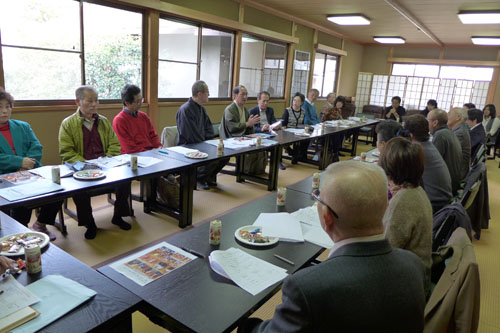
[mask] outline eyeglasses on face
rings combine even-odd
[[[335,211],[327,204],[320,198],[320,192],[318,189],[311,194],[313,199],[317,201],[328,208],[333,215],[334,217],[338,219],[339,217]]]

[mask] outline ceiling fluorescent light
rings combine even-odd
[[[328,20],[339,25],[370,25],[370,20],[366,17],[364,15],[358,14],[347,14],[343,15],[330,15],[328,16]]]
[[[474,36],[472,37],[471,37],[473,44],[478,45],[496,45],[494,46],[500,45],[500,37],[482,37]]]
[[[404,44],[406,40],[401,37],[380,37],[374,36],[373,39],[378,42],[380,43],[387,44]]]
[[[500,10],[498,11],[460,11],[458,14],[459,19],[461,20],[463,24],[500,24]]]

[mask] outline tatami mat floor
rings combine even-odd
[[[185,231],[178,228],[175,220],[162,214],[144,214],[142,203],[134,202],[135,218],[124,218],[132,224],[132,231],[121,231],[110,223],[113,211],[112,206],[108,204],[105,196],[93,198],[94,216],[99,229],[96,239],[90,241],[83,238],[85,228],[77,226],[74,220],[67,216],[68,235],[64,236],[56,231],[58,238],[54,243],[66,251],[87,264],[93,266],[120,254],[170,234]],[[498,167],[499,159],[487,161],[491,217],[490,228],[482,232],[481,240],[473,242],[480,270],[481,288],[481,311],[479,332],[491,333],[500,331],[500,285],[499,281],[500,273],[500,231],[498,227],[500,210],[500,190],[500,171]],[[235,177],[221,174],[218,178],[219,187],[215,190],[194,192],[193,224],[197,223],[269,193],[265,186],[248,182],[240,184],[235,182]],[[279,172],[279,186],[286,186],[308,177],[318,170],[314,167],[300,164],[292,165],[285,161],[288,170]],[[133,316],[133,332],[168,332],[151,322],[142,313],[136,312]],[[265,319],[272,318],[276,304],[282,303],[280,291],[252,315]],[[357,152],[370,150],[371,146],[360,144]],[[138,193],[138,184],[134,184],[134,191]]]

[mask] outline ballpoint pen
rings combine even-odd
[[[274,254],[275,257],[289,264],[294,266],[295,265],[294,262],[293,262],[290,260],[280,256],[276,254]]]
[[[204,259],[205,257],[204,255],[192,249],[184,247],[182,247],[180,248],[187,252],[188,252],[196,256]]]

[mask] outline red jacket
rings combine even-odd
[[[159,140],[158,135],[153,126],[147,114],[141,111],[137,111],[137,118],[131,115],[124,110],[122,110],[113,120],[113,129],[117,135],[121,145],[121,154],[130,153],[135,153],[161,147],[162,146]]]

